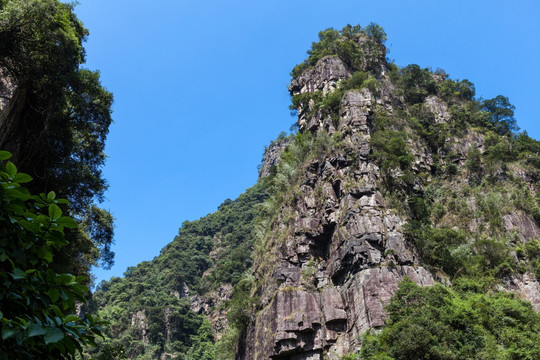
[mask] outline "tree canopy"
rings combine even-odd
[[[106,266],[112,265],[113,257],[110,247],[113,232],[112,217],[92,204],[101,200],[108,185],[101,172],[106,156],[104,152],[105,140],[112,120],[111,115],[112,95],[101,85],[98,72],[85,69],[80,66],[86,61],[83,43],[89,33],[73,13],[73,5],[62,3],[56,0],[1,0],[0,8],[0,76],[7,89],[6,105],[0,109],[0,148],[11,152],[20,169],[35,178],[29,186],[31,191],[38,193],[54,190],[61,196],[69,200],[70,206],[65,208],[83,227],[65,232],[70,244],[57,259],[58,269],[88,275],[89,267],[100,262]]]

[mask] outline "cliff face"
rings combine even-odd
[[[382,117],[392,118],[413,113],[419,108],[427,115],[431,126],[446,130],[452,120],[448,103],[433,93],[415,105],[408,102],[387,73],[391,66],[385,62],[384,51],[371,60],[371,68],[360,67],[360,71],[369,71],[377,85],[344,90],[342,85],[354,75],[338,56],[324,56],[294,80],[290,86],[291,96],[305,100],[297,105],[300,134],[311,134],[318,139],[327,138],[324,150],[314,146],[299,167],[298,172],[275,212],[253,266],[253,273],[258,280],[255,293],[261,299],[260,305],[239,346],[236,359],[283,359],[300,360],[339,359],[342,355],[360,350],[362,336],[368,329],[385,326],[385,307],[398,288],[398,284],[405,276],[422,286],[438,283],[450,284],[449,275],[426,264],[406,230],[407,223],[413,221],[411,199],[425,196],[425,190],[438,181],[458,192],[470,185],[471,177],[436,177],[437,167],[442,163],[450,169],[464,167],[472,151],[486,152],[485,133],[469,129],[458,136],[444,136],[441,146],[435,146],[418,134],[411,123],[398,128],[405,133],[405,144],[411,157],[408,192],[401,200],[409,203],[406,211],[399,210],[388,188],[388,180],[403,181],[404,171],[398,166],[388,169],[382,175],[375,156],[371,138],[378,127],[375,122]],[[513,245],[539,239],[539,227],[530,214],[512,207],[503,216],[499,234],[515,234],[517,239]],[[540,294],[538,280],[527,271],[503,275],[501,285],[529,300],[539,310]],[[480,237],[495,230],[479,215],[458,222],[451,210],[434,221],[434,227],[445,226],[466,231],[470,238]],[[538,177],[533,178],[517,165],[514,172],[534,196]],[[478,197],[470,196],[465,206],[473,215]],[[328,100],[336,93],[339,98],[333,112],[329,110]],[[466,102],[458,99],[452,105],[456,107],[466,106]],[[514,264],[521,262],[515,254],[508,255]],[[430,74],[439,85],[445,80]],[[449,198],[441,196],[440,201],[444,204]]]
[[[262,291],[263,307],[252,326],[248,330],[245,348],[240,351],[239,359],[322,359],[322,354],[342,355],[359,344],[358,339],[368,328],[384,326],[384,307],[397,288],[400,281],[405,275],[422,285],[434,284],[434,278],[419,262],[415,249],[405,238],[403,231],[404,219],[389,207],[379,188],[380,170],[370,159],[371,116],[377,103],[391,108],[392,94],[382,97],[377,96],[366,89],[345,92],[340,104],[340,120],[337,126],[331,119],[320,114],[299,117],[300,131],[316,132],[321,129],[330,135],[339,132],[345,145],[343,150],[331,149],[328,153],[305,164],[305,171],[297,182],[298,199],[294,203],[283,206],[276,222],[277,227],[286,222],[285,218],[292,217],[294,222],[280,241],[279,249],[275,254],[277,264]],[[290,86],[292,95],[320,90],[330,92],[336,88],[337,81],[350,76],[338,57],[325,57]]]

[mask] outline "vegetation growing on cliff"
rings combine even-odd
[[[478,293],[477,283],[457,283],[454,289],[438,284],[431,287],[421,287],[406,279],[402,283],[387,309],[389,317],[387,325],[379,335],[366,334],[361,354],[362,359],[381,360],[437,359],[441,360],[468,359],[524,359],[531,360],[540,358],[540,315],[536,313],[528,302],[518,299],[514,294],[506,292]]]
[[[95,295],[95,305],[100,314],[112,322],[97,356],[101,360],[110,349],[124,348],[131,358],[184,355],[187,359],[231,359],[235,345],[266,304],[259,299],[277,289],[276,280],[271,278],[277,262],[288,248],[287,236],[294,232],[298,213],[294,207],[302,197],[301,186],[315,180],[305,175],[330,160],[350,164],[353,171],[358,169],[359,145],[343,139],[358,129],[337,129],[342,117],[342,101],[347,92],[364,92],[371,101],[370,111],[366,116],[371,152],[364,157],[377,165],[377,189],[385,208],[406,220],[406,236],[420,257],[410,261],[427,269],[445,284],[422,288],[405,281],[388,309],[391,319],[381,335],[368,335],[364,340],[363,357],[375,359],[410,359],[420,352],[427,357],[441,359],[476,358],[503,358],[530,359],[538,357],[538,318],[529,305],[501,289],[505,281],[523,275],[540,276],[540,244],[519,229],[506,226],[513,221],[532,221],[540,225],[540,212],[537,183],[540,178],[540,143],[524,133],[518,133],[511,103],[502,95],[490,100],[476,99],[474,84],[467,80],[452,80],[442,70],[432,71],[414,64],[401,68],[384,60],[384,30],[373,24],[364,29],[359,26],[347,26],[341,30],[327,29],[319,34],[319,43],[314,43],[307,59],[293,70],[292,77],[297,80],[326,56],[338,56],[351,75],[334,88],[293,95],[291,109],[299,111],[301,117],[326,122],[327,127],[311,131],[301,128],[282,152],[280,162],[270,170],[270,175],[235,201],[226,201],[216,212],[198,221],[184,223],[177,237],[156,259],[128,269],[124,277],[102,283]],[[214,303],[210,301],[205,305],[216,306],[211,313],[228,319],[228,330],[218,329],[222,339],[216,343],[203,316],[192,312],[223,283],[230,284],[233,290]],[[319,259],[312,258],[302,269],[301,289],[318,292],[313,280]],[[384,252],[384,266],[394,267],[395,250]],[[325,189],[316,188],[313,208],[321,205]],[[339,192],[354,185],[335,183],[331,191]],[[414,334],[426,334],[420,341],[410,338]],[[225,324],[216,320],[214,327]],[[200,298],[187,299],[196,293]]]
[[[352,72],[364,69],[372,69],[377,63],[376,59],[385,55],[380,46],[387,40],[386,34],[382,28],[376,24],[372,23],[363,28],[359,25],[348,25],[340,30],[329,28],[318,33],[319,41],[313,43],[311,49],[307,52],[309,56],[305,61],[298,65],[291,71],[291,77],[296,78],[306,70],[313,66],[322,58],[326,56],[338,56],[343,62]]]
[[[507,98],[501,95],[489,100],[476,99],[474,84],[467,80],[451,80],[441,69],[436,72],[412,64],[401,69],[389,64],[389,78],[404,103],[390,112],[382,106],[375,106],[375,112],[371,117],[371,158],[381,169],[381,189],[393,208],[408,219],[407,232],[409,241],[415,244],[424,265],[440,276],[447,277],[458,288],[456,292],[441,285],[431,288],[416,290],[427,296],[433,292],[447,292],[436,301],[450,302],[437,316],[443,316],[444,312],[455,314],[464,306],[481,303],[493,307],[493,311],[513,314],[517,317],[507,323],[507,337],[492,332],[499,316],[489,312],[466,317],[458,327],[451,331],[453,319],[446,325],[433,318],[420,320],[412,325],[417,330],[411,331],[403,321],[392,318],[392,312],[400,307],[406,311],[411,305],[405,301],[389,308],[391,319],[389,326],[380,337],[370,337],[364,348],[364,357],[410,359],[415,350],[406,353],[406,346],[429,348],[412,339],[401,342],[395,340],[420,331],[431,332],[430,325],[450,331],[437,333],[434,344],[447,344],[448,348],[428,349],[425,356],[432,358],[507,358],[532,359],[538,356],[537,339],[530,338],[538,334],[538,318],[529,305],[498,289],[507,279],[527,273],[538,277],[538,242],[518,228],[509,227],[509,223],[530,219],[539,225],[538,168],[539,143],[524,133],[518,133],[512,105]],[[356,70],[350,78],[341,81],[335,90],[325,93],[318,91],[293,95],[291,109],[301,111],[300,116],[320,119],[331,118],[333,122],[339,121],[341,103],[345,90],[368,88],[372,95],[379,96],[377,88],[370,88],[366,82],[371,74]],[[308,60],[295,69],[306,69],[310,62],[330,53],[339,57],[350,68],[349,54],[320,50],[339,48],[340,41],[346,41],[330,29],[320,34],[321,44],[313,46]],[[470,347],[465,340],[443,336],[466,336],[467,332],[460,326],[476,330],[480,343]],[[443,101],[448,111],[443,120],[431,104]],[[285,157],[276,175],[291,173]],[[373,340],[386,346],[385,351],[374,350],[368,343]],[[517,325],[518,318],[530,316],[531,322],[523,328]],[[465,150],[459,146],[460,138],[466,138],[474,144]],[[485,319],[482,324],[474,323],[479,316]],[[511,342],[515,338],[520,345],[515,347]],[[312,157],[319,155],[312,147]],[[301,168],[305,163],[301,161],[295,168]],[[333,152],[340,148],[333,144]],[[420,153],[427,150],[427,158]]]

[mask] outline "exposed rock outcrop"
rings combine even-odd
[[[339,124],[316,114],[306,118],[301,116],[299,122],[300,130],[315,132],[322,129],[330,133],[339,132],[345,145],[341,151],[334,150],[306,164],[297,192],[296,200],[281,209],[278,219],[280,238],[268,242],[276,244],[272,260],[275,264],[270,276],[263,274],[269,268],[254,264],[257,277],[268,277],[261,290],[262,310],[257,314],[254,324],[248,328],[244,345],[238,352],[237,359],[322,359],[324,355],[334,359],[359,345],[359,336],[370,328],[383,326],[385,319],[384,307],[395,292],[401,279],[406,276],[423,285],[434,284],[434,277],[419,264],[415,249],[406,241],[403,231],[404,220],[388,207],[379,189],[379,170],[368,158],[370,151],[370,119],[374,105],[380,98],[367,89],[346,91],[341,101]],[[308,91],[331,91],[336,88],[337,81],[350,76],[337,57],[325,57],[291,84],[292,94]]]
[[[292,140],[290,137],[282,137],[280,136],[277,140],[273,141],[265,150],[259,171],[258,179],[259,179],[269,175],[273,166],[277,164],[280,158],[282,152]]]
[[[293,95],[309,92],[321,91],[325,94],[336,89],[339,80],[347,78],[351,75],[341,60],[336,56],[326,56],[319,60],[313,68],[306,71],[296,79],[292,80],[289,90]]]

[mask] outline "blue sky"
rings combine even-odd
[[[290,116],[288,88],[290,70],[301,61],[320,30],[331,27],[340,29],[348,23],[366,25],[373,21],[382,26],[388,34],[389,57],[401,66],[416,63],[423,67],[444,68],[453,78],[468,79],[475,83],[478,97],[491,98],[503,93],[515,105],[518,125],[536,139],[540,139],[537,108],[540,99],[540,3],[534,0],[502,1],[408,1],[404,0],[304,1],[238,1],[195,1],[81,0],[75,11],[91,33],[86,46],[88,68],[101,71],[103,85],[115,95],[114,114],[106,149],[109,156],[103,173],[111,185],[104,206],[116,217],[116,265],[109,271],[95,269],[97,282],[112,276],[121,276],[127,267],[157,256],[161,248],[174,238],[183,220],[194,220],[214,211],[223,200],[236,197],[254,183],[264,147],[282,131],[287,131],[295,119]]]

